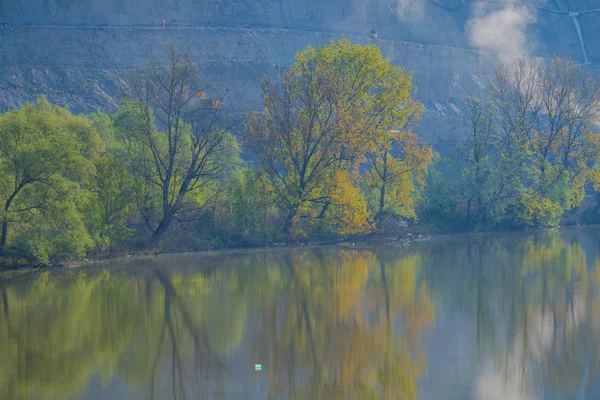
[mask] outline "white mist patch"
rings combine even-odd
[[[516,56],[520,56],[529,55],[534,49],[535,45],[531,39],[527,37],[526,31],[528,26],[536,22],[536,18],[532,11],[524,7],[518,8],[512,6],[508,6],[502,9],[486,13],[481,7],[474,10],[474,16],[466,23],[466,31],[471,45],[481,50],[495,52],[502,61],[509,61]]]

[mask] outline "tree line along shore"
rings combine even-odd
[[[294,63],[277,80],[265,79],[261,87],[264,104],[262,112],[249,112],[240,124],[227,111],[225,91],[204,79],[194,60],[174,43],[166,47],[163,62],[150,59],[148,65],[130,72],[122,85],[123,98],[116,112],[77,115],[42,98],[0,116],[0,256],[5,264],[49,265],[85,258],[145,251],[182,251],[263,245],[283,241],[322,240],[374,233],[399,233],[416,225],[434,232],[487,231],[552,227],[577,215],[582,222],[599,222],[600,174],[596,164],[600,155],[600,79],[574,61],[556,58],[542,62],[523,58],[499,66],[489,83],[489,100],[466,98],[463,103],[464,131],[457,142],[442,157],[412,131],[422,118],[423,105],[414,99],[412,77],[403,67],[392,65],[374,45],[361,46],[342,40],[320,48],[309,47],[297,53]],[[597,198],[581,212],[586,194]]]

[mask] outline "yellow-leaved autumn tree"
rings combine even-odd
[[[365,188],[377,200],[374,206],[376,218],[387,211],[401,217],[415,219],[416,215],[414,208],[415,200],[417,196],[419,187],[424,186],[424,177],[434,155],[431,147],[421,142],[417,135],[408,131],[391,130],[367,157],[370,170],[365,174]],[[411,106],[412,112],[418,112],[420,105],[415,104]]]
[[[359,188],[358,167],[365,159],[365,155],[374,151],[386,143],[390,130],[404,126],[407,118],[415,112],[407,112],[407,107],[417,107],[410,98],[411,78],[402,68],[391,64],[376,46],[353,45],[345,39],[317,49],[310,46],[297,54],[294,64],[285,72],[281,84],[266,80],[263,85],[264,113],[248,115],[245,142],[257,165],[266,173],[277,195],[280,209],[285,216],[284,231],[297,233],[307,226],[326,226],[347,234],[362,232],[370,229],[371,225],[363,191]],[[299,217],[305,217],[309,223],[299,224]]]

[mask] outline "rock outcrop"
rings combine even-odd
[[[487,82],[498,60],[505,60],[521,52],[540,57],[562,56],[582,60],[581,44],[571,18],[552,1],[527,0],[527,4],[511,5],[506,2],[489,2],[461,0],[336,0],[327,2],[310,0],[0,0],[0,111],[15,107],[42,94],[59,104],[68,106],[76,112],[112,111],[119,102],[119,85],[127,70],[146,64],[153,57],[161,58],[166,43],[173,41],[185,47],[202,66],[206,75],[228,89],[227,103],[231,111],[240,112],[261,107],[259,84],[264,75],[276,76],[293,61],[294,54],[308,45],[318,46],[343,37],[360,44],[376,43],[394,63],[403,65],[414,74],[418,98],[426,106],[426,114],[419,132],[432,142],[440,142],[452,137],[462,128],[461,105],[465,96],[485,97]],[[592,63],[600,63],[600,44],[595,38],[600,31],[600,13],[589,13],[578,16],[588,57]],[[595,0],[554,0],[563,2],[571,10],[591,9]],[[377,30],[378,39],[370,38],[371,29]],[[167,28],[158,27],[163,17],[167,22]],[[158,23],[156,28],[150,27],[153,19]]]

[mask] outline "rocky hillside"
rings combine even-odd
[[[228,88],[228,106],[235,112],[261,108],[259,82],[265,74],[275,76],[292,61],[295,53],[310,44],[319,45],[344,37],[359,44],[376,43],[389,58],[413,72],[418,89],[417,96],[426,106],[426,116],[419,130],[431,142],[443,141],[455,135],[462,127],[460,105],[465,96],[485,96],[485,85],[497,62],[507,60],[519,53],[546,58],[555,55],[600,64],[600,11],[569,16],[568,11],[592,10],[597,0],[523,0],[518,6],[508,1],[435,0],[223,0],[0,0],[0,66],[0,111],[17,106],[44,93],[53,101],[79,112],[114,109],[119,101],[119,84],[126,71],[146,63],[153,57],[161,57],[165,44],[172,40],[187,47],[204,69],[206,75]],[[159,25],[164,17],[168,28],[151,27],[152,19]],[[378,39],[370,38],[370,30],[376,30]],[[581,41],[574,20],[579,23]]]

